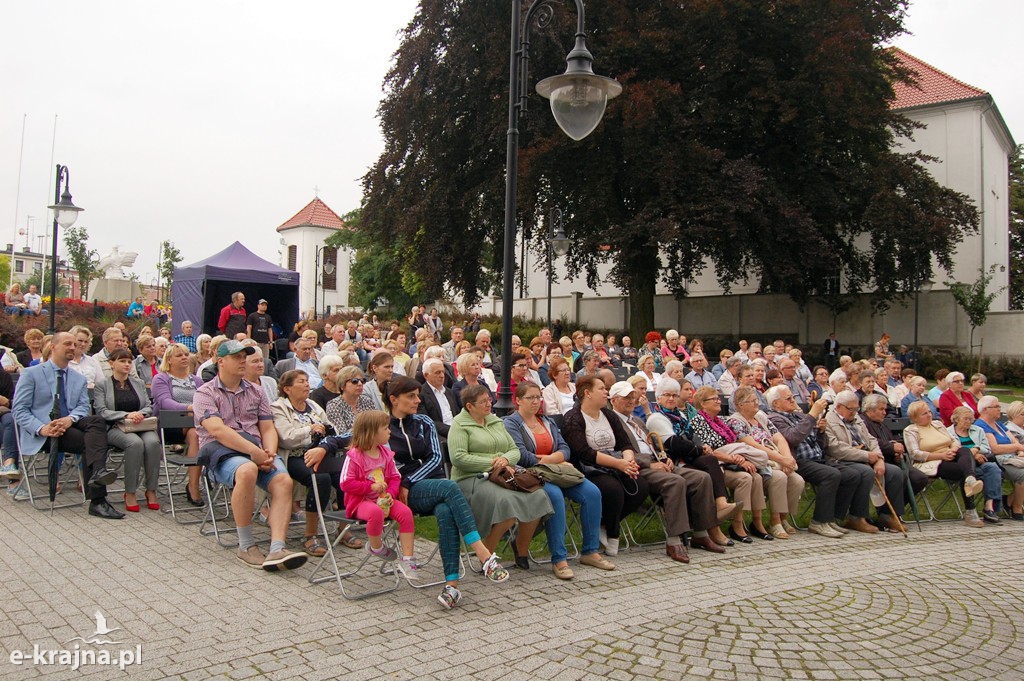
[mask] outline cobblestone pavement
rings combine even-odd
[[[0,679],[85,677],[99,679],[123,677],[116,667],[85,666],[73,674],[66,666],[31,664],[33,644],[45,649],[71,649],[70,638],[89,635],[99,609],[124,647],[142,646],[142,662],[125,669],[136,678],[410,679],[659,678],[759,679],[1021,679],[1024,659],[1020,566],[1024,555],[1024,522],[969,530],[957,522],[930,523],[907,539],[891,534],[828,540],[802,533],[795,539],[735,547],[722,557],[698,552],[688,567],[670,562],[660,548],[620,554],[614,573],[576,566],[577,579],[559,583],[544,566],[513,574],[509,583],[494,586],[473,573],[463,581],[463,604],[446,612],[435,603],[438,588],[408,588],[364,602],[343,601],[334,584],[307,584],[310,567],[282,575],[247,568],[213,541],[157,512],[143,512],[118,522],[89,518],[83,509],[60,509],[51,517],[5,496],[0,501],[0,521],[6,532],[0,563],[8,593],[0,608]],[[20,667],[10,662],[12,650],[30,651]]]

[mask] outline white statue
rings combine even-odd
[[[132,267],[138,256],[138,252],[121,252],[119,246],[114,246],[111,252],[101,258],[97,264],[97,270],[102,273],[102,277],[108,279],[119,279],[124,280],[128,278],[125,274],[124,269]]]

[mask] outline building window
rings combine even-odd
[[[20,273],[24,273],[24,261],[19,259],[15,259],[15,272]]]
[[[334,247],[325,246],[322,253],[324,270],[323,275],[323,289],[333,291],[337,290],[337,253],[338,249]],[[326,272],[330,269],[330,273]]]
[[[288,269],[292,271],[297,271],[297,246],[291,244],[288,248]]]

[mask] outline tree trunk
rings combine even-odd
[[[644,344],[644,335],[655,328],[654,319],[654,299],[656,287],[656,268],[649,267],[635,269],[629,281],[629,329],[633,346],[639,348]]]

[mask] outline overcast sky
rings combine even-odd
[[[359,179],[381,151],[376,109],[399,32],[414,14],[416,0],[296,0],[288,3],[259,0],[181,0],[169,4],[137,0],[5,2],[0,43],[0,246],[11,242],[17,229],[28,228],[37,251],[53,197],[53,162],[69,165],[74,202],[85,209],[77,222],[89,230],[90,246],[105,255],[115,244],[140,254],[134,270],[145,283],[154,278],[158,244],[164,237],[176,242],[187,264],[214,254],[237,239],[266,259],[278,262],[278,227],[312,199],[315,192],[340,215],[360,205]],[[918,0],[911,5],[907,35],[895,44],[938,68],[991,93],[1018,143],[1024,142],[1024,88],[1020,87],[1019,27],[1024,24],[1024,1],[1012,0]],[[23,119],[25,126],[21,189],[17,192]]]

